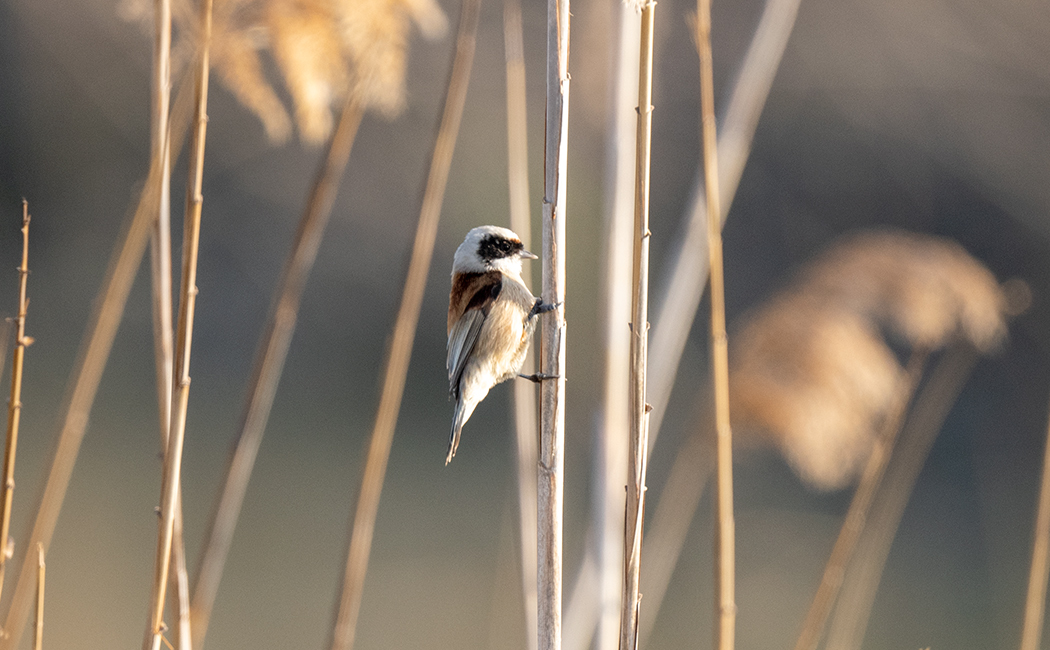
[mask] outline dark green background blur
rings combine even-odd
[[[1012,325],[1008,347],[977,366],[921,476],[890,557],[868,636],[867,648],[1010,648],[1019,640],[1035,496],[1050,396],[1050,246],[1050,20],[1045,3],[1032,0],[804,0],[724,233],[730,319],[778,288],[793,268],[842,232],[882,223],[955,238],[1003,279],[1023,276],[1035,291],[1034,307]],[[209,649],[324,647],[378,392],[378,372],[399,296],[451,51],[451,37],[430,44],[413,37],[406,112],[393,123],[366,116],[303,304],[298,328],[230,556],[208,638]],[[0,270],[0,315],[15,313],[21,196],[32,211],[28,331],[37,341],[27,354],[13,534],[20,544],[51,456],[65,386],[108,258],[147,167],[150,40],[118,18],[115,0],[1,0],[0,5]],[[444,365],[446,300],[452,253],[469,227],[507,221],[501,2],[485,2],[474,71],[379,517],[358,635],[358,648],[524,648],[514,530],[516,513],[508,387],[496,388],[467,425],[458,457],[442,466],[451,412]],[[185,534],[192,569],[221,477],[258,335],[320,152],[299,145],[269,146],[261,127],[213,78],[204,183],[204,210],[184,473]],[[155,543],[159,472],[148,273],[141,273],[129,302],[48,557],[47,648],[135,648],[144,634]],[[616,6],[611,0],[574,0],[569,141],[566,577],[571,582],[583,550],[601,370],[598,304],[605,135]],[[756,455],[737,464],[738,648],[783,648],[792,643],[850,495],[808,492],[773,455]],[[695,7],[685,0],[662,0],[658,6],[651,220],[654,297],[662,292],[667,252],[678,233],[698,162],[698,70],[685,18]],[[710,509],[696,519],[650,648],[710,647],[712,606]],[[650,472],[650,499],[657,498],[706,371],[706,319],[694,328]],[[524,1],[533,210],[540,207],[546,4]],[[713,3],[716,98],[722,101],[762,9],[758,0]],[[175,165],[173,215],[181,215],[185,162]],[[459,6],[442,1],[454,26]]]

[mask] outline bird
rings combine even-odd
[[[455,252],[452,270],[447,325],[447,364],[450,398],[456,401],[445,464],[449,463],[456,453],[464,425],[492,387],[516,375],[537,382],[549,378],[543,374],[519,375],[527,353],[537,316],[557,307],[533,296],[521,278],[523,259],[538,259],[536,255],[526,250],[518,235],[509,229],[488,225],[471,229]]]

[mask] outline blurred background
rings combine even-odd
[[[729,321],[781,288],[797,267],[844,232],[885,225],[954,239],[1002,280],[1022,277],[1033,288],[1033,307],[1013,322],[1002,350],[978,362],[926,463],[890,554],[865,648],[1008,648],[1018,644],[1050,390],[1050,181],[1050,19],[1040,2],[804,0],[724,231]],[[453,44],[454,29],[441,41],[411,40],[405,111],[395,120],[366,115],[304,298],[297,329],[221,586],[207,641],[210,648],[319,648],[326,644],[379,389],[378,374],[400,295]],[[117,0],[1,0],[0,5],[0,269],[0,315],[16,314],[21,198],[29,199],[31,222],[28,333],[37,340],[27,353],[13,529],[17,558],[50,462],[65,389],[108,259],[145,178],[149,157],[150,38],[118,16]],[[525,648],[516,551],[516,503],[509,386],[496,387],[470,420],[455,462],[442,465],[452,408],[447,398],[445,317],[452,253],[471,226],[508,222],[502,3],[485,2],[475,64],[379,515],[357,639],[358,648]],[[295,142],[273,147],[258,120],[212,77],[204,184],[204,209],[183,485],[186,544],[192,573],[235,430],[254,353],[273,289],[322,151]],[[145,264],[130,298],[48,557],[47,646],[125,649],[140,643],[147,619],[160,485],[148,272]],[[575,0],[572,9],[567,312],[568,328],[565,573],[570,586],[584,551],[601,389],[600,289],[605,151],[617,6],[612,0]],[[782,648],[792,645],[849,501],[850,490],[822,494],[805,487],[777,455],[761,452],[743,456],[736,466],[738,648]],[[686,18],[696,7],[685,0],[662,0],[657,11],[651,207],[653,296],[662,295],[669,252],[681,230],[699,159],[697,59]],[[710,504],[704,499],[648,647],[711,647],[713,609]],[[657,499],[682,438],[697,427],[694,405],[707,375],[707,315],[698,314],[649,470],[650,499]],[[524,0],[532,207],[538,219],[541,192],[546,3]],[[716,104],[721,106],[763,9],[759,0],[713,3]],[[181,219],[185,161],[173,169],[173,221]],[[440,1],[454,26],[459,6]]]

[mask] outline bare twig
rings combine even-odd
[[[86,333],[64,405],[64,419],[48,478],[37,508],[34,524],[25,548],[15,592],[9,604],[3,628],[7,636],[0,636],[0,650],[17,648],[32,604],[32,592],[36,574],[34,562],[29,561],[28,550],[42,544],[46,551],[52,535],[87,425],[90,412],[136,271],[141,263],[153,222],[160,189],[162,170],[152,161],[150,169],[133,216],[115,250],[88,329]],[[188,91],[192,75],[187,75],[180,87],[171,116],[167,145],[173,154],[181,144],[188,124],[192,95]]]
[[[303,290],[317,254],[363,113],[363,108],[356,95],[352,95],[342,110],[337,125],[330,138],[326,154],[319,168],[280,281],[276,289],[266,328],[261,339],[241,423],[241,431],[230,459],[222,492],[215,507],[193,591],[192,612],[193,649],[202,649],[226,559],[252,470],[259,449],[294,332]]]
[[[46,570],[44,550],[42,544],[37,545],[38,554],[36,602],[34,634],[34,650],[42,650],[43,624]]]
[[[7,561],[13,553],[13,545],[9,540],[12,503],[15,484],[14,471],[22,403],[20,399],[25,349],[32,343],[32,338],[25,335],[25,321],[28,302],[27,295],[28,263],[28,239],[30,218],[27,200],[22,201],[23,213],[21,230],[23,243],[21,264],[18,268],[19,278],[19,298],[18,315],[16,319],[16,345],[13,356],[5,451],[3,467],[3,497],[0,503],[0,570],[0,589],[2,589]]]
[[[172,13],[170,0],[154,0],[154,26],[153,71],[151,83],[151,158],[161,170],[160,187],[157,199],[157,214],[150,240],[152,303],[156,380],[161,448],[165,449],[171,418],[172,380],[173,372],[172,291],[172,274],[170,228],[170,158],[167,145],[170,102]],[[172,583],[172,590],[178,622],[176,627],[179,650],[190,650],[188,580],[182,531],[182,510],[180,501],[175,514],[171,571],[177,576]]]
[[[405,384],[409,362],[435,240],[445,188],[464,107],[475,48],[475,41],[480,9],[480,0],[463,0],[454,58],[446,93],[445,106],[436,138],[402,299],[395,323],[384,375],[382,392],[366,461],[362,485],[354,517],[341,594],[331,639],[331,650],[349,650],[353,645],[378,506]]]
[[[620,621],[620,650],[637,649],[640,597],[639,588],[647,465],[649,409],[646,399],[647,348],[648,342],[649,190],[649,176],[651,145],[653,43],[655,1],[649,0],[642,5],[639,38],[639,77],[637,113],[631,319],[628,404],[629,430],[627,488],[624,536],[624,575]]]
[[[508,180],[510,203],[510,228],[518,233],[526,250],[530,250],[531,212],[529,202],[527,129],[526,111],[527,101],[520,0],[504,0],[504,30],[507,88]],[[536,558],[532,545],[536,535],[537,508],[536,501],[537,428],[535,388],[528,382],[514,382],[513,391],[517,453],[518,495],[519,501],[519,549],[527,650],[536,650],[536,637],[532,632],[536,626],[537,605]],[[530,349],[522,370],[523,374],[531,374],[535,366],[535,356]]]
[[[927,355],[924,350],[916,350],[913,354],[882,425],[883,431],[871,451],[836,541],[825,567],[821,582],[811,604],[794,650],[816,650],[842,583],[843,576],[856,548],[857,542],[864,529],[874,496],[879,488],[909,404],[920,379]]]
[[[847,571],[828,633],[827,650],[841,650],[859,647],[864,634],[886,559],[906,504],[938,432],[968,377],[978,355],[970,343],[955,343],[942,352],[924,385],[917,395],[888,466],[880,489],[875,496],[864,535],[858,542],[853,561]]]
[[[559,650],[561,643],[562,565],[565,386],[565,326],[564,309],[565,287],[565,239],[569,80],[568,68],[570,5],[569,0],[547,0],[546,126],[544,156],[544,191],[542,231],[543,251],[542,293],[543,301],[558,306],[542,320],[541,339],[541,372],[551,378],[541,383],[541,428],[538,470],[538,649],[543,650]]]
[[[1020,648],[1022,650],[1038,650],[1042,634],[1045,612],[1047,581],[1050,576],[1050,523],[1050,429],[1048,429],[1047,443],[1044,452],[1044,458],[1033,540],[1033,546]]]
[[[721,220],[712,218],[708,222],[708,252],[710,264],[711,337],[716,441],[716,496],[717,534],[715,547],[717,608],[716,643],[719,650],[731,650],[734,646],[736,607],[735,602],[735,527],[733,515],[732,454],[732,433],[730,427],[728,371],[728,348],[726,331],[721,229]],[[713,89],[713,78],[710,36],[710,0],[698,0],[698,14],[696,24],[697,44],[700,55],[702,136],[707,210],[708,215],[721,215]]]
[[[175,514],[179,501],[179,488],[190,384],[189,370],[196,298],[198,291],[196,279],[202,205],[203,201],[202,190],[204,156],[206,137],[209,70],[209,50],[212,21],[212,0],[201,0],[201,41],[196,70],[194,131],[190,151],[184,231],[179,313],[173,385],[175,392],[173,399],[173,415],[168,435],[162,477],[160,517],[153,589],[151,595],[151,626],[145,649],[159,650],[166,626],[163,620],[165,599],[171,561]]]

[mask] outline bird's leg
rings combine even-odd
[[[555,375],[543,373],[535,373],[530,375],[520,374],[517,376],[520,378],[526,379],[535,383],[539,383],[545,380],[560,379],[561,375]]]
[[[529,320],[535,316],[552,311],[562,304],[561,302],[557,303],[544,303],[541,298],[536,298],[536,300],[525,320]]]

